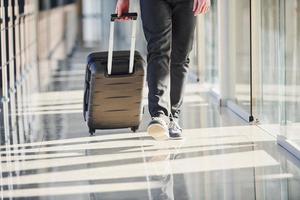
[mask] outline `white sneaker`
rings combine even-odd
[[[149,123],[147,131],[149,135],[155,139],[156,140],[161,141],[168,140],[169,138],[169,134],[168,125],[166,121],[161,117],[153,117],[151,122]]]

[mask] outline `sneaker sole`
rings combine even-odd
[[[168,130],[167,130],[162,126],[158,124],[152,124],[151,126],[150,124],[147,130],[148,134],[156,140],[161,141],[168,140],[169,138],[168,134],[169,134]]]
[[[170,140],[183,140],[185,138],[182,136],[180,137],[170,137]]]

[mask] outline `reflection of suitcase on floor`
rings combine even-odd
[[[129,13],[128,16],[133,19],[132,28],[132,36],[131,51],[112,51],[113,47],[114,23],[116,16],[112,15],[110,32],[109,51],[107,52],[103,52],[91,53],[88,57],[88,63],[86,71],[84,99],[84,107],[83,114],[89,128],[90,134],[93,135],[96,129],[130,128],[134,131],[136,131],[141,121],[142,109],[142,98],[144,82],[144,70],[145,62],[139,52],[134,51],[135,45],[136,23],[137,17],[137,13]]]

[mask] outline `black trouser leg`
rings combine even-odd
[[[193,7],[193,0],[187,0],[185,1],[179,1],[175,5],[172,12],[172,42],[171,65],[171,91],[170,95],[171,101],[171,112],[174,118],[178,118],[183,101],[184,91],[186,83],[187,76],[189,65],[189,55],[192,49],[194,37],[194,33],[196,22],[196,17],[194,16],[192,11]]]
[[[148,63],[147,70],[147,79],[149,91],[148,96],[149,111],[152,117],[159,115],[163,115],[168,116],[170,112],[170,63],[171,47],[172,15],[172,11],[169,3],[164,0],[141,0],[141,14],[143,25],[144,33],[148,44],[147,45],[148,54],[147,59]]]
[[[147,47],[148,51],[148,55],[147,59],[148,63],[147,74],[147,78],[149,90],[148,98],[149,104],[149,109],[151,116],[156,116],[161,115],[170,116],[171,112],[175,115],[179,112],[180,107],[182,103],[185,79],[186,79],[188,64],[188,55],[191,49],[193,38],[195,23],[195,18],[192,11],[193,0],[141,0],[141,9],[143,25],[145,36],[148,43]],[[171,57],[171,51],[172,53],[172,60]]]

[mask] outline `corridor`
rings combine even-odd
[[[95,136],[91,136],[83,116],[83,98],[87,56],[92,52],[106,50],[108,46],[108,31],[109,21],[107,16],[114,11],[116,0],[62,1],[13,0],[5,1],[0,0],[1,13],[1,72],[0,137],[0,200],[300,200],[300,161],[297,147],[299,124],[297,111],[299,101],[297,79],[299,72],[296,67],[287,68],[286,73],[294,72],[290,83],[281,83],[280,74],[276,85],[266,78],[266,82],[250,81],[250,71],[254,72],[254,79],[263,74],[271,65],[264,52],[262,71],[249,65],[251,57],[249,51],[259,46],[248,47],[247,34],[232,34],[237,38],[235,42],[217,33],[224,25],[221,19],[229,7],[223,5],[228,1],[240,18],[236,18],[235,25],[244,24],[249,18],[249,0],[240,0],[212,1],[211,13],[198,18],[195,44],[191,57],[191,64],[180,123],[183,128],[184,140],[155,141],[146,132],[150,119],[148,108],[146,83],[142,102],[144,113],[139,129],[135,134],[129,129],[97,130]],[[116,31],[115,49],[128,49],[130,28],[127,24],[121,24]],[[139,21],[136,47],[146,59],[145,39]],[[267,8],[268,0],[263,0],[250,5],[260,9],[269,21],[276,19]],[[253,38],[254,42],[272,45],[270,41],[264,41],[266,32],[272,30],[264,20],[262,26],[262,38]],[[218,49],[225,46],[226,41],[234,42],[227,47],[232,49],[228,63],[223,63],[225,54]],[[291,55],[296,55],[299,50],[292,47],[293,51],[287,58],[299,62]],[[138,10],[138,1],[134,1],[131,9]],[[273,5],[281,9],[283,5]],[[286,6],[293,6],[286,2]]]
[[[97,131],[95,137],[90,137],[82,115],[82,102],[85,60],[91,49],[78,49],[73,57],[62,67],[55,72],[48,90],[37,94],[35,103],[29,107],[23,115],[33,115],[36,123],[32,131],[29,135],[41,137],[33,142],[28,141],[23,144],[7,145],[1,146],[1,169],[2,173],[1,184],[2,188],[1,193],[2,199],[70,199],[74,200],[97,199],[178,199],[182,200],[189,199],[299,199],[299,166],[300,162],[277,144],[275,139],[259,127],[250,125],[226,108],[220,109],[216,103],[209,98],[206,91],[195,83],[189,83],[186,93],[182,124],[185,128],[184,133],[185,140],[156,142],[145,133],[146,126],[150,119],[148,114],[144,115],[139,133],[133,133],[128,129],[105,131]]]

